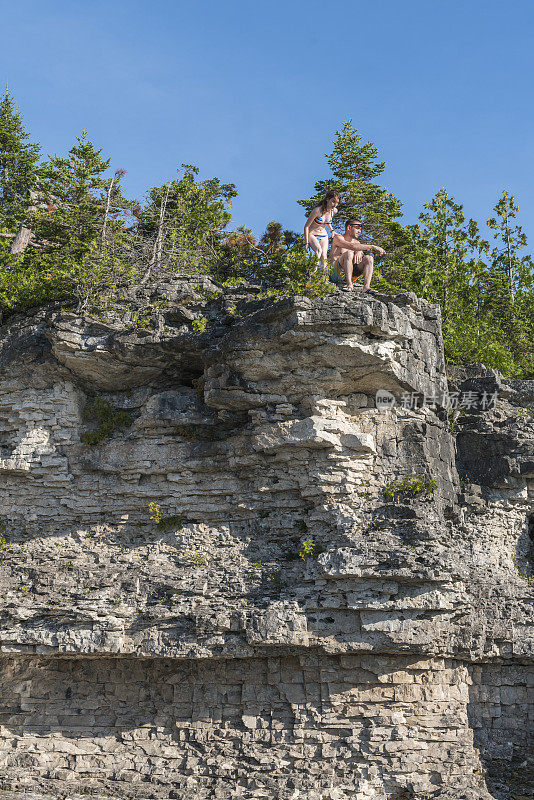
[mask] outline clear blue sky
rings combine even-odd
[[[532,140],[533,105],[532,100],[534,3],[530,0],[420,0],[335,3],[293,0],[259,3],[252,0],[104,0],[79,3],[74,0],[26,0],[22,3],[3,3],[0,36],[0,82],[8,81],[31,135],[49,153],[64,154],[84,127],[116,168],[126,168],[126,193],[141,198],[148,187],[171,179],[182,162],[199,165],[202,177],[217,177],[237,184],[239,195],[234,204],[233,224],[248,224],[257,234],[273,218],[294,229],[301,229],[305,216],[295,200],[310,194],[315,180],[327,176],[324,154],[330,150],[334,133],[347,117],[379,150],[387,165],[383,183],[404,202],[405,222],[415,221],[422,205],[443,185],[465,208],[467,214],[484,222],[504,187],[512,191],[520,206],[520,220],[534,244],[534,178]]]

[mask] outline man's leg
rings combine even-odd
[[[353,256],[354,254],[350,251],[345,251],[338,258],[338,262],[341,266],[345,274],[345,283],[348,288],[352,288],[353,262],[354,261]]]
[[[370,287],[374,266],[374,261],[373,257],[369,255],[365,255],[362,260],[360,266],[362,270],[363,280],[363,292],[366,292]]]

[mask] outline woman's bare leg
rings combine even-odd
[[[322,251],[321,240],[316,238],[313,234],[309,233],[309,247],[312,251],[317,257],[319,261],[319,265],[321,263]]]
[[[319,240],[321,247],[320,266],[322,270],[325,279],[327,275],[327,267],[328,245],[329,241],[327,235]]]

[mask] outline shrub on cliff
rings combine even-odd
[[[269,222],[262,236],[257,240],[249,228],[242,226],[235,230],[227,232],[220,242],[212,268],[215,275],[222,280],[239,277],[265,284],[277,284],[287,279],[288,275],[285,262],[294,252],[303,250],[303,237],[293,231],[285,229],[278,221]]]
[[[8,314],[44,304],[52,300],[65,298],[71,296],[79,271],[77,265],[65,266],[58,270],[56,260],[43,254],[37,260],[32,253],[15,256],[5,251],[0,253],[0,309]]]

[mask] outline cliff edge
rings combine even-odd
[[[9,320],[0,330],[0,572],[2,678],[0,784],[5,796],[133,798],[255,798],[323,800],[509,800],[534,798],[532,731],[534,720],[534,640],[532,620],[534,549],[534,381],[506,381],[490,370],[445,370],[438,308],[412,295],[296,297],[274,302],[250,284],[226,289],[203,277],[177,279],[130,293],[130,302],[101,318],[84,316],[58,304]]]

